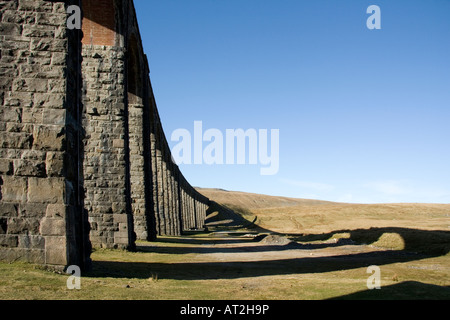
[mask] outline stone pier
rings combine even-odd
[[[0,1],[0,244],[0,260],[9,261],[19,260],[62,267],[75,264],[85,268],[89,268],[91,247],[134,249],[136,240],[155,240],[158,235],[173,236],[181,235],[183,231],[203,228],[209,200],[196,191],[186,180],[173,160],[162,126],[150,81],[148,61],[143,49],[132,0],[88,0],[70,1],[18,0]],[[76,4],[82,11],[82,28],[70,30],[66,27],[67,7]]]

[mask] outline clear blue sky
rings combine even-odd
[[[141,35],[150,66],[150,76],[164,129],[171,146],[170,137],[174,130],[184,128],[193,132],[194,121],[202,121],[204,129],[280,129],[280,169],[276,176],[260,176],[260,165],[180,165],[181,170],[192,185],[275,195],[336,201],[371,203],[388,202],[427,202],[450,203],[450,0],[405,1],[321,0],[308,1],[294,0],[135,0]],[[366,25],[368,6],[375,4],[381,8],[381,30],[369,30]]]

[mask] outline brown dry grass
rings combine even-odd
[[[400,204],[378,205],[355,205],[247,194],[214,190],[210,192],[202,188],[203,193],[212,199],[238,211],[242,216],[218,204],[212,206],[208,220],[210,232],[187,235],[180,237],[162,237],[156,242],[138,242],[137,252],[114,250],[98,250],[92,253],[93,271],[82,274],[81,290],[68,290],[66,286],[68,275],[53,273],[36,266],[20,263],[10,264],[0,263],[0,299],[153,299],[272,300],[331,299],[450,299],[450,264],[449,205]],[[381,267],[381,290],[367,290],[367,268],[370,264]],[[271,232],[275,235],[256,242],[250,235]],[[254,229],[240,228],[252,221],[258,216]]]

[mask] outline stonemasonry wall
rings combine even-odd
[[[97,247],[134,249],[136,239],[153,240],[159,235],[179,236],[183,231],[203,228],[208,200],[189,184],[173,161],[158,112],[150,81],[148,62],[143,50],[132,0],[94,0],[72,1],[18,0],[0,1],[0,260],[21,260],[44,264],[65,266],[72,264],[88,267],[91,245]],[[82,30],[70,30],[66,28],[66,8],[73,3],[83,8]]]
[[[80,159],[82,153],[80,124],[77,109],[79,105],[79,72],[77,68],[80,55],[80,32],[67,32],[65,27],[66,15],[65,2],[17,1],[0,1],[0,50],[0,106],[0,259],[8,261],[22,260],[52,265],[89,264],[89,246],[86,235],[87,221],[79,191],[82,183],[78,173],[83,169]]]

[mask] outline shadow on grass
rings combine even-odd
[[[313,257],[260,261],[216,262],[168,263],[127,262],[105,261],[94,261],[93,269],[87,276],[100,277],[113,277],[146,279],[157,273],[158,279],[191,280],[236,279],[236,278],[294,274],[317,273],[331,272],[333,271],[355,269],[372,265],[382,265],[400,262],[405,262],[425,258],[427,256],[389,250],[365,253],[322,257]]]
[[[447,254],[450,250],[450,232],[439,230],[422,230],[407,228],[389,227],[351,230],[339,230],[322,234],[297,234],[281,235],[295,241],[284,245],[259,244],[251,238],[210,238],[205,234],[188,237],[175,238],[167,237],[159,239],[167,243],[180,243],[177,247],[169,246],[165,247],[148,245],[138,246],[138,251],[165,254],[183,254],[196,253],[201,254],[220,253],[263,252],[297,249],[305,249],[310,250],[356,244],[379,244],[383,239],[395,247],[400,246],[400,249],[316,257],[307,257],[273,260],[246,261],[192,262],[161,263],[141,262],[93,261],[93,270],[85,276],[148,279],[157,276],[158,279],[191,280],[233,279],[264,276],[298,274],[313,274],[362,268],[374,265],[380,266],[395,263],[413,261]],[[357,292],[347,296],[338,297],[338,299],[383,299],[388,296],[393,299],[430,297],[450,299],[449,288],[424,284],[417,282],[405,282],[381,288],[383,290]],[[220,217],[216,216],[216,229],[220,224],[220,219],[227,222],[225,230],[242,226],[246,223],[242,218],[232,223],[233,214],[230,210]],[[232,247],[214,246],[218,244],[240,244]],[[420,292],[427,292],[425,297]],[[264,237],[256,238],[261,241]],[[396,235],[391,238],[385,236]]]
[[[406,300],[417,299],[418,296],[423,300],[445,300],[450,298],[450,287],[446,286],[440,286],[413,281],[407,281],[387,286],[383,286],[379,289],[359,291],[354,293],[333,298],[328,300]]]
[[[364,244],[371,245],[371,244],[383,246],[392,246],[392,248],[399,249],[406,252],[419,252],[434,255],[444,255],[450,252],[450,231],[436,230],[424,230],[408,228],[392,227],[383,227],[381,228],[358,229],[352,230],[337,230],[329,233],[301,235],[295,234],[287,235],[291,240],[304,242],[313,241],[324,241],[332,239],[335,236],[341,234],[348,234],[348,239],[337,239],[337,242],[341,241],[345,245],[350,241],[356,244]],[[384,235],[385,237],[383,242]]]
[[[251,212],[244,208],[236,207],[238,206],[232,207],[221,204],[211,200],[209,207],[207,211],[207,217],[205,223],[208,228],[211,229],[219,228],[221,230],[235,230],[245,228],[252,228],[256,229],[258,228],[255,224],[257,218]],[[251,221],[247,219],[249,217]],[[261,231],[265,231],[262,228]]]
[[[216,228],[226,227],[225,228],[242,227],[246,226],[249,229],[261,233],[285,236],[296,242],[309,242],[302,247],[308,249],[315,249],[347,245],[352,243],[357,244],[391,245],[391,248],[403,250],[409,252],[423,252],[432,254],[443,255],[447,254],[450,250],[450,231],[436,230],[424,230],[408,228],[394,227],[387,227],[349,230],[351,229],[336,230],[328,233],[318,234],[287,234],[274,232],[270,230],[262,228],[255,224],[256,220],[252,222],[244,218],[249,217],[253,218],[246,209],[235,207],[231,208],[214,202],[209,211],[210,217],[209,222],[213,222]],[[339,234],[348,234],[348,239],[336,239],[327,243],[309,243],[331,240]],[[223,225],[219,224],[221,220],[227,222]]]

